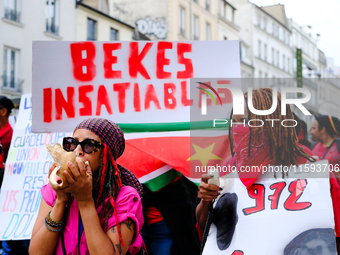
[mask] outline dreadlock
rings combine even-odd
[[[115,169],[109,156],[105,161],[106,154],[102,153],[101,162],[101,166],[98,171],[99,175],[95,181],[94,186],[92,193],[95,203],[97,209],[101,204],[102,209],[99,215],[101,222],[104,222],[104,225],[107,226],[108,220],[112,215],[113,211],[113,208],[109,200],[105,199],[110,196],[111,196],[116,200],[119,190],[117,180],[114,176]],[[102,177],[102,170],[105,164],[107,169]],[[105,185],[101,186],[101,182],[102,178],[104,178]],[[102,189],[101,195],[100,193],[100,189]]]
[[[99,175],[95,181],[94,186],[92,193],[93,197],[95,201],[96,208],[102,205],[102,209],[99,215],[101,222],[103,222],[106,227],[108,223],[108,219],[112,216],[114,208],[110,202],[107,198],[111,195],[115,201],[116,200],[119,192],[119,188],[118,181],[115,175],[116,170],[112,161],[112,158],[110,157],[104,152],[101,158],[101,166],[99,170]],[[124,168],[118,165],[118,173],[123,185],[132,186],[126,179],[121,177],[122,173],[121,172]],[[105,175],[102,177],[104,165],[106,165]],[[102,182],[106,185],[101,185]]]
[[[270,159],[274,161],[277,164],[281,164],[285,166],[298,165],[298,156],[314,161],[309,154],[305,152],[298,144],[298,138],[294,128],[286,127],[286,128],[281,125],[271,125],[273,124],[265,119],[276,119],[280,121],[287,120],[286,122],[293,122],[294,117],[289,105],[286,106],[286,115],[281,115],[281,93],[278,92],[277,97],[277,108],[271,115],[255,115],[249,111],[248,120],[253,119],[263,120],[264,125],[260,127],[248,127],[251,135],[251,129],[255,129],[255,145],[260,138],[258,134],[265,129],[268,131],[270,150]],[[262,110],[266,110],[270,109],[272,105],[273,92],[271,88],[253,89],[252,96],[252,101],[254,109]],[[234,152],[234,147],[232,142],[230,142],[230,148],[233,155]],[[251,137],[250,138],[248,152],[250,156]],[[244,93],[245,100],[248,100],[248,93]],[[232,134],[232,129],[229,125],[229,134]],[[262,140],[264,135],[264,132],[262,132]]]

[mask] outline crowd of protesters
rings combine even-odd
[[[209,211],[212,210],[214,201],[220,194],[221,187],[207,183],[211,176],[203,174],[198,191],[196,186],[184,176],[179,174],[168,181],[168,185],[157,191],[152,191],[140,183],[133,173],[133,169],[129,170],[115,163],[125,150],[124,132],[113,122],[105,119],[91,118],[83,121],[75,127],[72,137],[64,137],[63,142],[63,149],[68,152],[72,151],[77,152],[79,159],[74,163],[68,163],[69,171],[62,172],[69,186],[63,188],[54,188],[48,183],[41,189],[42,199],[30,242],[22,240],[3,242],[3,254],[9,255],[24,254],[144,254],[156,255],[185,254],[200,254],[202,237],[208,220]],[[286,115],[281,115],[280,94],[278,94],[278,108],[269,116],[257,116],[247,110],[244,115],[230,115],[237,122],[250,119],[295,119],[298,125],[293,129],[286,129],[282,126],[272,127],[268,121],[260,130],[238,125],[229,129],[229,140],[231,154],[223,164],[239,167],[246,165],[279,165],[290,166],[323,159],[327,159],[333,168],[340,167],[340,125],[339,118],[327,115],[315,116],[315,120],[310,128],[310,140],[306,123],[293,114],[288,105]],[[14,106],[12,100],[0,95],[0,141],[2,150],[0,157],[0,184],[2,179],[6,159],[13,130],[8,122],[8,118]],[[340,174],[330,174],[330,192],[332,199],[338,250],[340,250]],[[251,96],[255,109],[264,110],[271,108],[272,89],[256,89],[251,95],[245,94],[245,100]],[[248,190],[257,179],[256,176],[240,176],[241,181]],[[261,143],[260,150],[252,144]],[[54,163],[50,169],[50,175],[56,166]],[[239,143],[241,139],[246,139],[248,143]]]

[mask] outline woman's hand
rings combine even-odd
[[[66,204],[68,201],[69,197],[69,193],[67,192],[63,189],[61,190],[55,190],[57,194],[57,199],[56,203],[58,201]],[[50,168],[49,171],[49,173],[48,178],[49,178],[53,170],[55,169],[56,165],[57,164],[53,163]]]
[[[85,163],[81,158],[77,157],[76,160],[77,163],[79,168],[79,172],[72,162],[68,162],[68,166],[71,171],[73,175],[73,177],[65,171],[63,173],[69,184],[69,187],[65,189],[65,192],[67,192],[71,193],[78,202],[81,201],[93,201],[92,192],[92,174],[90,166],[85,164]]]
[[[203,174],[201,178],[201,182],[199,186],[199,197],[204,201],[211,201],[217,198],[220,193],[219,192],[220,189],[219,186],[212,184],[208,184],[208,180],[214,177],[208,174]]]

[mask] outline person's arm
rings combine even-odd
[[[133,224],[129,227],[135,228],[134,223],[130,223],[126,223],[129,219],[122,224],[120,229],[122,238],[125,246],[119,246],[120,242],[118,232],[114,233],[111,229],[105,233],[101,226],[92,195],[92,176],[86,174],[86,167],[83,161],[77,158],[76,160],[80,170],[78,171],[73,164],[69,161],[68,166],[74,175],[73,179],[66,171],[64,174],[70,185],[67,189],[73,195],[77,202],[81,216],[83,224],[88,248],[91,255],[122,254],[126,253],[130,245],[129,241],[132,241],[134,234],[134,230],[130,231],[126,225]]]
[[[124,246],[122,246],[121,240],[120,240],[117,228],[117,225],[108,230],[107,233],[106,233],[111,240],[113,244],[115,249],[118,250],[119,254],[126,254],[134,238],[136,233],[135,228],[135,223],[132,219],[128,218],[128,219],[120,223],[119,224],[119,229],[121,233],[122,239],[124,243]]]
[[[118,255],[126,254],[132,242],[135,232],[135,223],[131,219],[127,219],[125,222],[119,223],[122,239],[124,243],[124,246],[122,246],[117,229],[117,226],[112,227],[105,233],[102,228],[93,201],[79,201],[78,204],[82,219],[88,247],[91,255],[100,254],[98,255],[111,254],[120,254]]]
[[[40,206],[38,214],[32,233],[29,249],[29,254],[39,255],[43,255],[54,254],[58,240],[60,232],[54,232],[47,229],[44,222],[47,215],[51,210],[50,217],[55,221],[59,221],[63,219],[64,214],[67,201],[68,200],[64,201],[57,199],[53,207],[49,206],[42,198],[41,201]],[[52,229],[56,228],[51,227]]]
[[[69,194],[62,191],[56,191],[57,197],[53,206],[53,207],[47,204],[44,199],[41,199],[40,206],[37,218],[35,224],[33,228],[32,235],[29,248],[29,253],[36,255],[45,255],[54,254],[58,240],[60,231],[52,231],[47,229],[45,225],[45,219],[51,210],[50,218],[55,221],[59,221],[63,220],[65,209],[69,198]],[[51,172],[55,167],[53,163],[49,171],[49,176]],[[51,229],[57,229],[55,228],[50,226]]]
[[[196,216],[197,222],[202,231],[205,227],[209,209],[212,204],[212,201],[218,197],[219,193],[219,187],[213,184],[208,184],[208,179],[212,178],[213,177],[207,174],[203,174],[201,179],[201,183],[199,187],[199,196],[201,199],[200,203],[197,205],[196,210]]]

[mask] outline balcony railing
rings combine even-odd
[[[46,31],[53,34],[58,35],[59,35],[59,27],[52,23],[53,24],[46,23]]]
[[[18,79],[13,77],[9,77],[5,75],[2,75],[1,77],[3,81],[2,84],[1,89],[3,90],[15,92],[21,93],[22,91],[22,87],[23,81],[22,79]]]
[[[10,9],[6,8],[5,11],[4,18],[9,19],[16,22],[20,23],[20,12],[17,11],[13,9]]]

